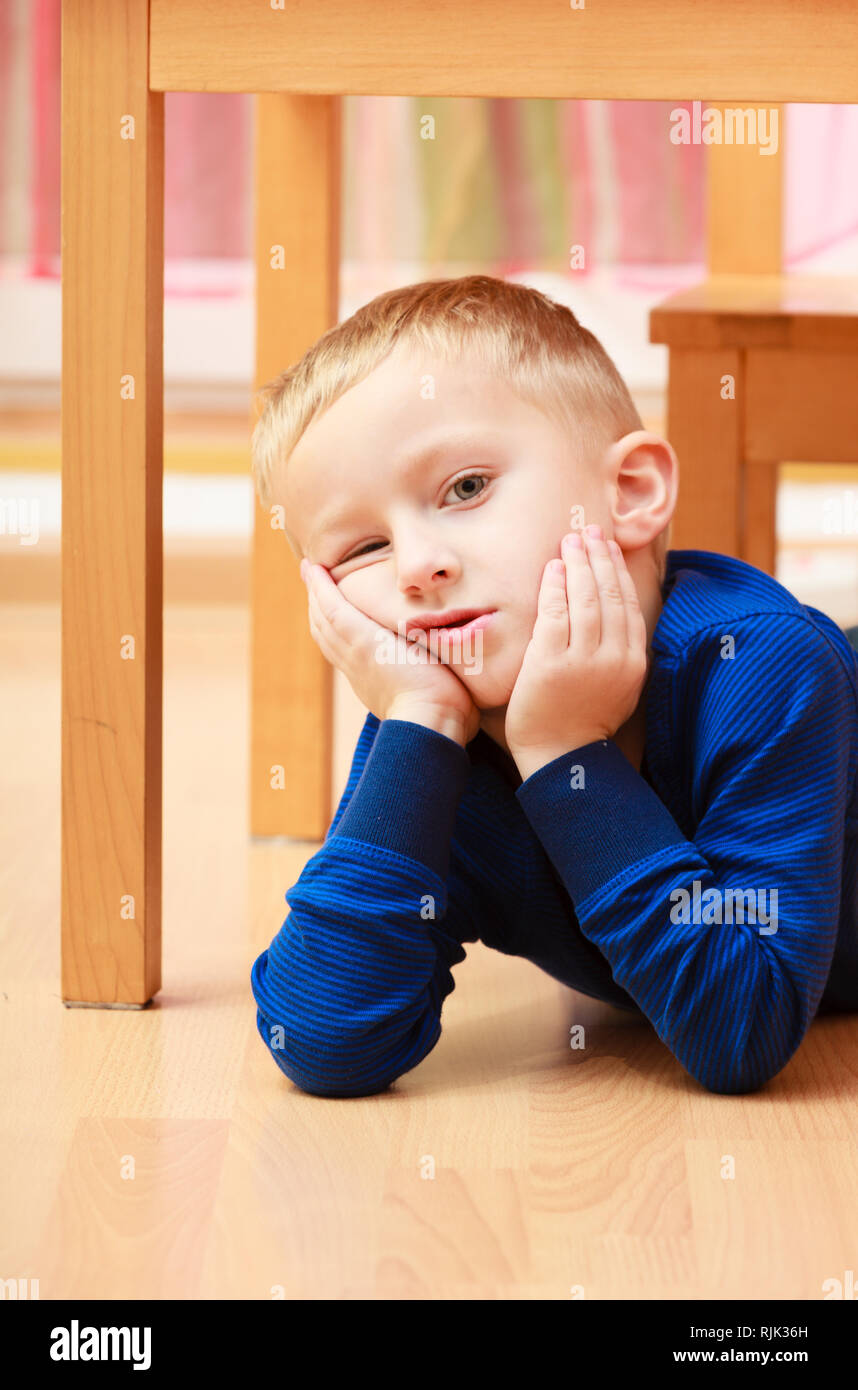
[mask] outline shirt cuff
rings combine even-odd
[[[661,799],[635,769],[613,740],[601,740],[579,747],[551,761],[525,779],[515,793],[533,829],[557,869],[576,906],[628,868],[670,845],[688,842]]]
[[[458,805],[468,779],[471,764],[467,751],[453,739],[412,721],[389,719],[381,721],[363,770],[334,834],[378,845],[426,865],[445,881],[449,872],[451,844]]]

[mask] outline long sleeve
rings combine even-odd
[[[803,616],[770,613],[733,622],[734,659],[722,659],[722,626],[699,635],[673,706],[692,710],[689,732],[675,754],[692,760],[694,772],[686,811],[690,838],[612,740],[590,743],[548,763],[522,783],[515,793],[569,893],[582,931],[607,959],[615,979],[633,998],[683,1067],[707,1089],[723,1094],[754,1090],[778,1073],[796,1050],[820,1003],[837,938],[845,822],[854,795],[858,713],[854,681],[831,642]]]
[[[448,889],[451,843],[457,806],[468,778],[468,753],[452,739],[409,721],[379,720],[369,714],[359,739],[347,785],[325,840],[285,896],[291,910],[274,941],[256,960],[250,973],[259,1033],[281,1070],[300,1088],[313,1094],[351,1096],[374,1094],[417,1065],[439,1041],[442,1003],[455,986],[450,967],[466,958],[460,940],[477,938],[470,921],[472,906],[465,888]]]

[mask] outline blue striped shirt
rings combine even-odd
[[[639,773],[611,739],[572,749],[522,781],[512,758],[481,729],[467,747],[416,723],[367,716],[356,746],[348,781],[325,840],[285,895],[290,911],[274,941],[253,963],[251,978],[259,1033],[280,1069],[303,1091],[330,1096],[359,1096],[382,1090],[421,1061],[440,1040],[442,1006],[470,941],[525,958],[572,989],[644,1015],[685,1071],[713,1093],[743,1093],[759,1087],[785,1067],[818,1011],[858,1009],[858,655],[833,621],[751,565],[711,551],[669,550],[646,699],[645,756]]]

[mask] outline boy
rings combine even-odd
[[[528,288],[480,275],[418,284],[380,296],[322,338],[272,384],[252,444],[261,504],[278,506],[308,589],[310,633],[368,710],[345,790],[323,844],[285,895],[292,912],[251,971],[258,1029],[279,1067],[304,1091],[332,1096],[374,1094],[420,1063],[441,1037],[440,1011],[468,941],[527,958],[571,988],[644,1015],[687,1072],[711,1092],[742,1093],[759,1087],[785,1067],[820,1008],[858,1010],[858,656],[832,620],[750,565],[709,551],[666,549],[678,484],[678,463],[670,443],[645,430],[614,362],[567,308]]]

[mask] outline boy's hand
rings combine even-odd
[[[523,779],[562,754],[593,741],[608,739],[630,718],[637,705],[648,674],[647,633],[635,586],[617,543],[604,541],[599,527],[597,537],[572,533],[562,538],[562,559],[549,562],[543,572],[534,629],[507,707],[504,736]]]
[[[361,703],[380,720],[399,718],[427,724],[464,745],[475,736],[480,726],[480,712],[464,684],[436,654],[431,660],[427,646],[418,639],[407,641],[402,635],[373,621],[345,598],[324,566],[302,561],[301,574],[307,587],[310,632],[326,659],[343,672]],[[419,647],[426,654],[416,661],[417,652],[408,649]],[[440,657],[446,656],[443,640],[440,644]]]

